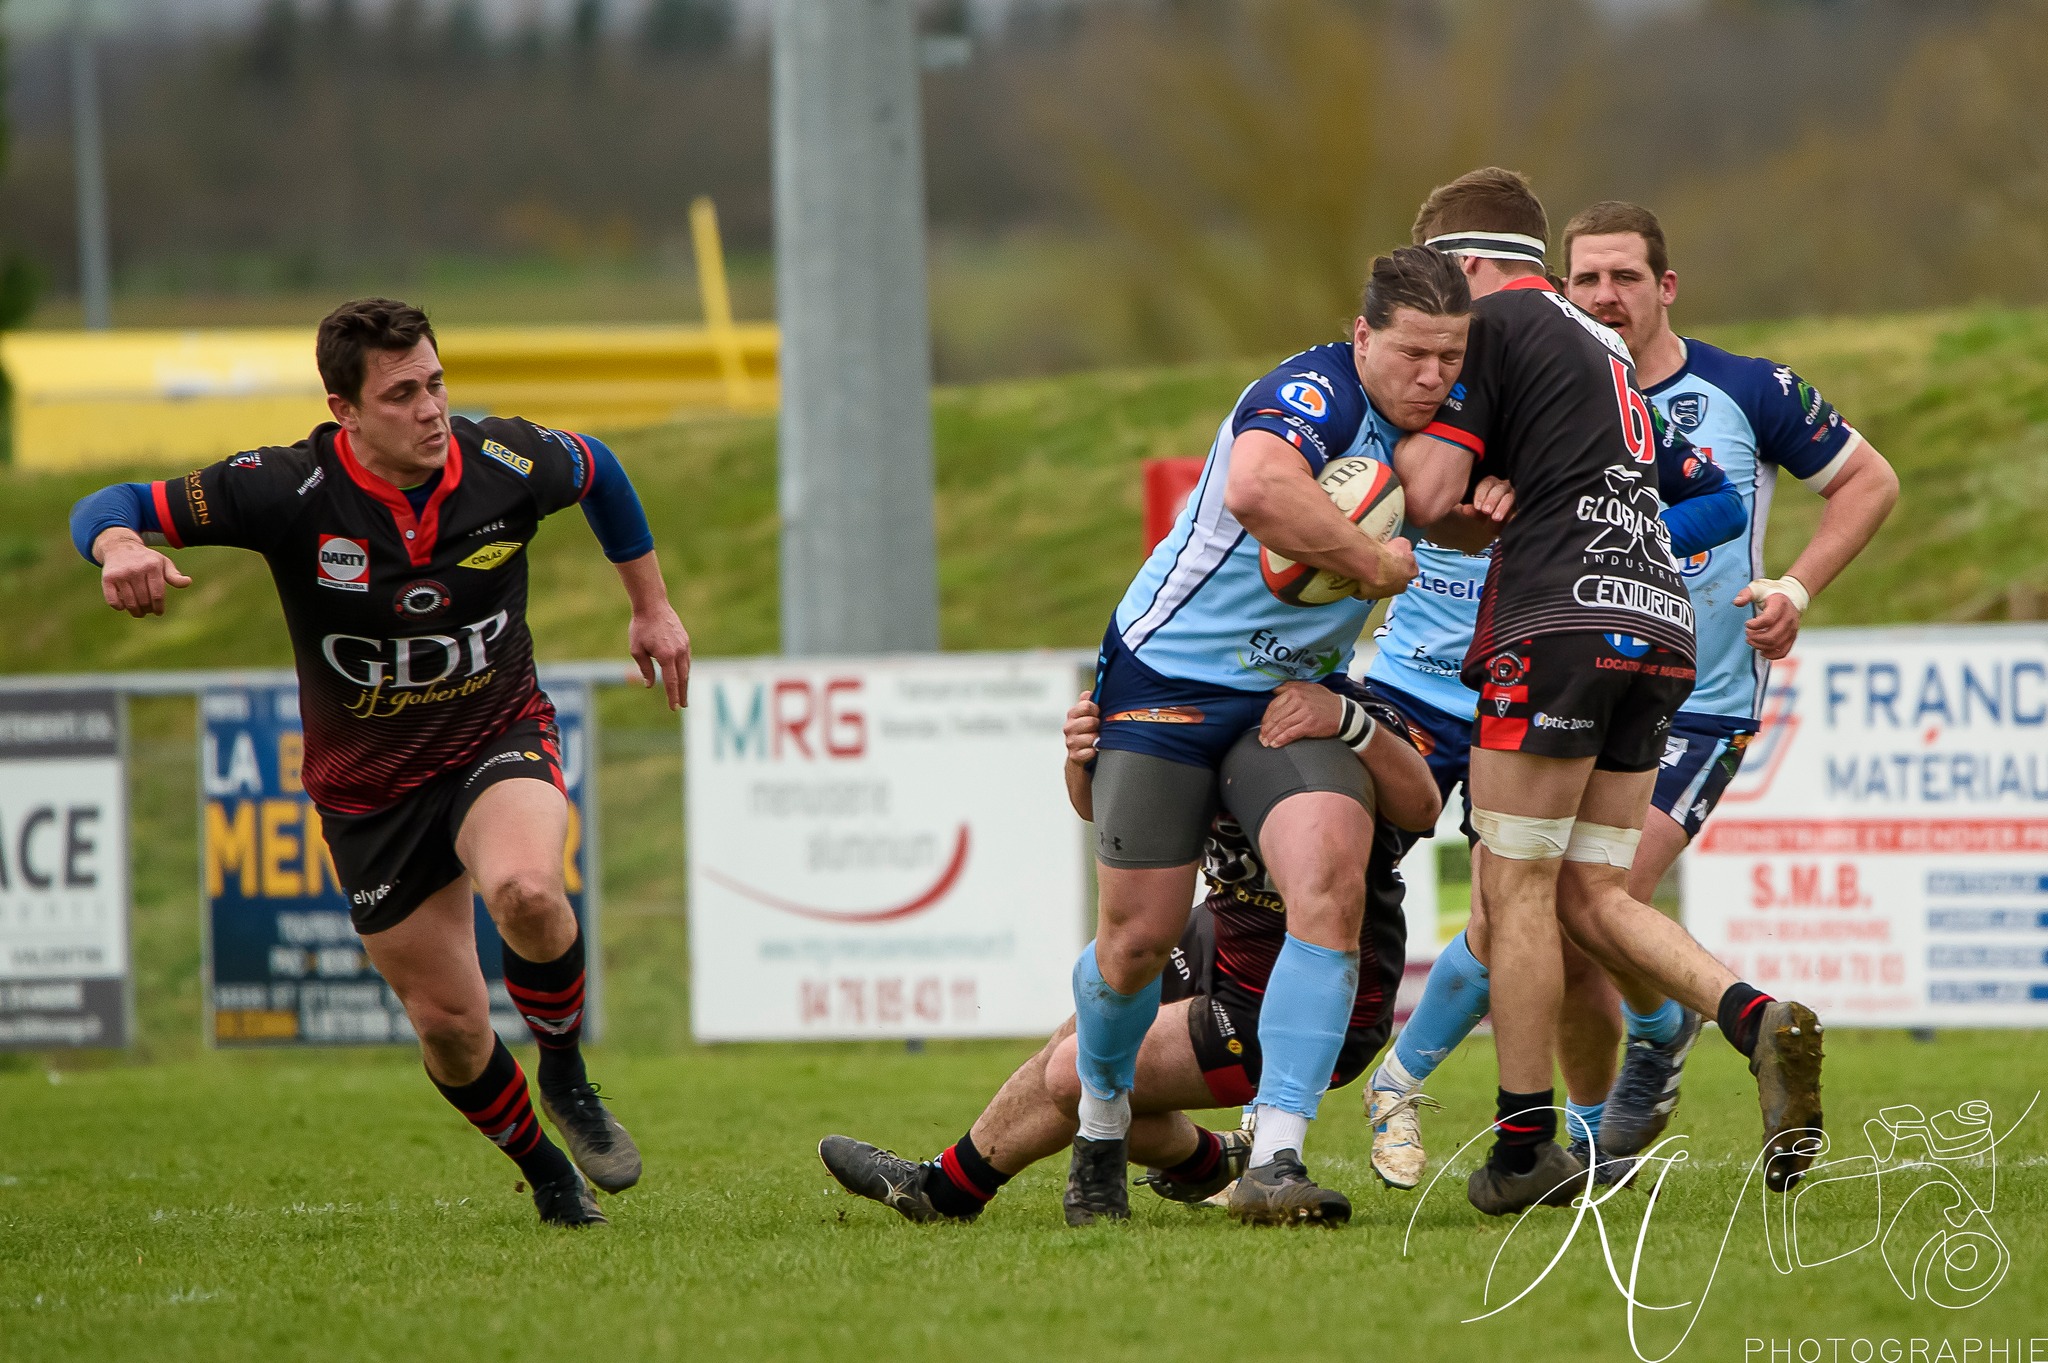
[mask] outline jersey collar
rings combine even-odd
[[[363,468],[355,455],[346,430],[336,430],[335,447],[344,470],[356,485],[388,509],[400,533],[411,565],[416,568],[425,567],[431,560],[438,534],[440,508],[462,479],[462,452],[452,428],[448,438],[448,455],[439,484],[430,495],[422,512],[416,518],[409,500],[401,490]]]
[[[1534,289],[1556,293],[1556,289],[1541,273],[1518,277],[1502,285],[1498,291],[1503,292],[1513,290]]]

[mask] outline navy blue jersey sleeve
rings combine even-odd
[[[1848,448],[1854,433],[1830,402],[1789,367],[1758,359],[1750,365],[1743,391],[1736,395],[1754,431],[1758,457],[1778,465],[1802,480],[1821,474]]]
[[[1678,428],[1665,420],[1654,404],[1650,409],[1656,444],[1659,493],[1667,508],[1662,516],[1671,535],[1673,553],[1684,558],[1738,537],[1747,528],[1748,518],[1740,493],[1724,472],[1698,451]]]
[[[583,511],[608,560],[616,564],[644,556],[654,549],[654,541],[641,503],[626,471],[606,445],[594,437],[585,435],[578,437],[591,454],[593,469],[589,490],[582,503]]]
[[[130,482],[111,485],[81,499],[75,504],[70,517],[70,527],[74,546],[87,561],[97,563],[91,550],[99,535],[118,526],[134,530],[148,542],[165,543],[155,508],[150,484]]]
[[[1301,451],[1312,473],[1319,475],[1327,461],[1336,453],[1348,448],[1368,418],[1365,400],[1353,375],[1327,373],[1333,366],[1323,352],[1311,351],[1295,357],[1254,383],[1241,398],[1232,418],[1233,437],[1253,430],[1269,432]]]

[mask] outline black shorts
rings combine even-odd
[[[1558,633],[1522,640],[1466,664],[1461,680],[1480,694],[1474,746],[1484,750],[1515,751],[1556,758],[1595,757],[1597,769],[1628,773],[1657,768],[1674,715],[1694,688],[1694,664],[1676,651],[1630,635],[1611,633]]]
[[[544,779],[563,791],[559,737],[550,715],[523,719],[485,745],[470,763],[413,791],[388,808],[364,816],[321,812],[322,827],[356,932],[366,937],[399,924],[430,896],[466,874],[456,850],[456,836],[468,812],[482,792],[501,781],[516,778]]]
[[[1191,1044],[1204,1081],[1219,1107],[1242,1106],[1257,1096],[1262,1064],[1258,1029],[1262,993],[1245,986],[1215,964],[1214,920],[1205,904],[1196,906],[1162,976],[1162,1004],[1189,999],[1188,1025]],[[1356,1022],[1347,1030],[1329,1088],[1341,1088],[1359,1077],[1384,1046],[1391,1031],[1393,990],[1385,990],[1385,1005],[1369,1027]],[[1397,979],[1401,969],[1397,942],[1394,970]]]

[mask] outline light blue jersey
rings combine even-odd
[[[1416,542],[1417,576],[1405,593],[1391,601],[1387,618],[1375,637],[1379,649],[1366,672],[1369,679],[1412,696],[1445,713],[1466,720],[1474,718],[1478,695],[1459,681],[1459,673],[1472,640],[1490,557],[1488,553],[1466,554],[1425,541]]]
[[[1362,455],[1390,464],[1395,429],[1376,416],[1359,380],[1349,343],[1333,343],[1300,353],[1248,387],[1217,432],[1200,480],[1170,533],[1154,550],[1116,608],[1114,629],[1124,648],[1162,677],[1262,693],[1288,680],[1317,680],[1347,665],[1373,603],[1352,598],[1313,607],[1282,602],[1266,585],[1259,564],[1260,547],[1224,506],[1233,441],[1247,430],[1266,430],[1296,447],[1317,476],[1331,459]]]
[[[1736,485],[1749,511],[1748,534],[1679,563],[1696,612],[1698,681],[1682,712],[1756,724],[1770,665],[1748,646],[1744,628],[1753,610],[1733,604],[1733,597],[1763,572],[1763,546],[1778,468],[1784,468],[1818,490],[1830,481],[1850,454],[1857,436],[1829,403],[1789,368],[1766,359],[1738,356],[1700,341],[1684,338],[1685,362],[1676,374],[1644,389],[1645,397]]]

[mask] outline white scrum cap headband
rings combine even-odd
[[[1446,253],[1493,259],[1519,260],[1542,264],[1545,259],[1545,244],[1542,239],[1524,234],[1470,230],[1443,234],[1430,239],[1425,244]]]

